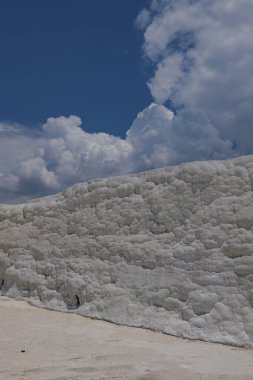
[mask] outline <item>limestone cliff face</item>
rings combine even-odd
[[[253,347],[253,155],[226,161],[199,162],[127,176],[93,181],[89,183],[76,185],[60,194],[15,206],[0,205],[0,288],[2,293],[17,298],[29,298],[32,303],[54,309],[71,310],[83,315],[107,320],[120,324],[146,327],[179,336]]]

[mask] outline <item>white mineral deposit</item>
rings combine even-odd
[[[73,186],[62,193],[14,206],[0,205],[0,286],[2,295],[27,300],[34,305],[55,310],[75,312],[83,316],[101,319],[128,326],[142,327],[189,339],[197,339],[245,347],[253,347],[253,201],[252,193],[253,183],[253,155],[225,161],[195,162],[133,175],[103,179]]]

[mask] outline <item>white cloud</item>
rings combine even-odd
[[[29,130],[21,127],[15,133],[3,132],[0,142],[0,160],[1,164],[0,183],[0,196],[1,202],[16,202],[62,190],[68,185],[95,178],[123,174],[165,166],[195,159],[223,158],[234,154],[231,141],[222,141],[219,135],[202,112],[197,110],[179,112],[176,116],[163,105],[152,104],[139,114],[126,134],[126,140],[104,133],[88,133],[81,129],[81,120],[76,116],[49,118],[39,133],[33,135]]]
[[[144,8],[139,14],[137,17],[136,22],[136,26],[139,28],[144,28],[149,24],[151,16],[149,11],[148,10]]]
[[[149,79],[148,85],[156,102],[140,112],[123,139],[104,133],[87,133],[82,128],[80,118],[76,116],[49,118],[37,133],[14,123],[0,123],[0,202],[15,202],[58,191],[71,184],[95,178],[130,173],[193,160],[226,158],[242,154],[253,153],[253,30],[252,16],[253,10],[253,0],[152,0],[149,9],[144,9],[138,17],[136,23],[144,32],[144,53],[155,69],[153,77]],[[161,104],[172,104],[175,115],[167,108]]]
[[[166,57],[159,62],[157,66],[155,77],[148,82],[148,86],[154,98],[158,103],[162,104],[168,99],[173,97],[177,90],[184,75],[182,68],[183,62],[183,55],[175,53],[171,56]]]
[[[88,133],[80,128],[81,122],[80,118],[71,115],[69,118],[61,117],[48,119],[47,123],[42,126],[45,133],[44,156],[48,166],[53,169],[61,183],[65,185],[80,181],[84,181],[88,179],[110,175],[115,175],[120,174],[128,168],[124,167],[124,162],[128,157],[131,151],[131,146],[125,141],[117,137],[104,133]]]
[[[220,137],[219,132],[215,129],[202,111],[197,109],[185,110],[178,112],[176,116],[165,107],[161,105],[152,104],[140,113],[127,133],[127,140],[133,145],[133,159],[135,170],[145,170],[193,160],[214,159],[220,159],[236,155],[233,149],[233,145],[231,141],[225,141]]]
[[[105,133],[87,133],[80,128],[81,120],[78,116],[49,118],[39,133],[33,134],[26,128],[20,126],[19,130],[10,132],[12,126],[6,127],[2,130],[0,141],[0,202],[14,202],[58,191],[71,184],[94,178],[122,174],[132,170],[128,159],[133,148],[127,141]]]
[[[206,116],[220,133],[223,139],[229,139],[234,141],[241,154],[253,152],[253,106],[253,25],[252,21],[253,5],[252,0],[153,0],[150,9],[145,11],[151,14],[148,25],[139,24],[144,30],[144,53],[156,67],[153,78],[149,80],[148,84],[155,101],[162,104],[169,100],[176,108],[181,107],[188,109],[196,107],[202,109]]]

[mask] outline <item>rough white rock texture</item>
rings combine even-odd
[[[17,298],[29,298],[32,303],[52,309],[71,310],[83,315],[133,326],[141,326],[179,336],[244,346],[253,348],[253,155],[226,161],[196,162],[134,175],[93,181],[86,184],[79,184],[59,194],[15,206],[0,205],[0,293]]]

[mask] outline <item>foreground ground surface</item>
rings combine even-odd
[[[18,301],[0,296],[0,379],[55,380],[78,380],[82,379],[95,380],[115,379],[142,380],[252,380],[253,368],[253,350],[249,350],[211,343],[185,340],[146,330],[115,325],[102,321],[91,320],[74,314],[57,312],[36,308],[22,301]]]

